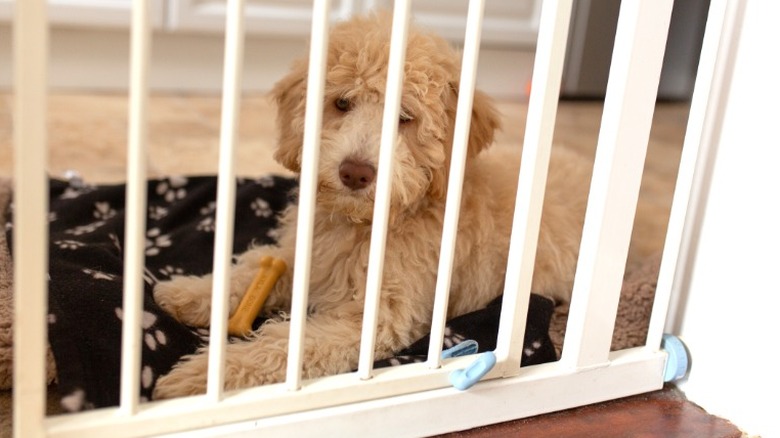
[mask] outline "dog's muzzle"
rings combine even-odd
[[[376,168],[371,164],[346,158],[339,166],[339,178],[343,185],[352,190],[359,190],[367,187],[374,182],[376,175]]]

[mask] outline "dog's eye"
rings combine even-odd
[[[340,98],[335,101],[335,105],[337,109],[343,112],[349,111],[351,107],[351,103],[348,99],[344,98]]]
[[[406,112],[406,111],[402,109],[399,115],[399,122],[402,124],[410,122],[414,120],[414,117],[413,117]]]

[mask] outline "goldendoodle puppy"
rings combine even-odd
[[[351,19],[334,27],[330,34],[317,199],[309,293],[309,315],[305,337],[303,371],[307,378],[346,372],[357,368],[361,330],[390,36],[390,18],[382,15]],[[458,90],[460,58],[441,38],[412,29],[408,38],[401,112],[392,183],[390,229],[387,240],[375,357],[387,358],[426,334],[430,328]],[[519,165],[519,152],[484,151],[492,142],[500,119],[487,96],[475,93],[449,311],[450,318],[480,308],[502,293]],[[582,224],[586,187],[585,172],[575,158],[553,156],[532,290],[564,301],[569,297]],[[227,390],[284,381],[290,322],[279,318],[265,324],[245,342],[227,344],[225,381]],[[293,172],[301,169],[307,65],[303,59],[271,92],[278,106],[278,149],[274,157]],[[180,321],[193,326],[207,326],[210,314],[211,277],[180,277],[157,285],[153,294],[157,302]],[[253,248],[239,257],[232,271],[230,306],[233,312],[256,271],[261,255],[274,255],[293,267],[297,208],[290,208],[283,218],[278,245]],[[205,349],[185,359],[156,383],[156,399],[205,392],[208,353]],[[263,310],[267,314],[290,308],[292,272],[289,268],[277,283]]]

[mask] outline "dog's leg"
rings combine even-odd
[[[212,293],[213,275],[209,274],[201,277],[193,276],[174,276],[171,280],[158,283],[155,287],[153,292],[155,301],[167,312],[184,324],[196,327],[205,327],[209,325]],[[277,308],[289,303],[289,294],[291,279],[292,258],[287,256],[286,251],[276,247],[267,246],[255,248],[246,252],[239,257],[237,262],[231,269],[231,278],[229,302],[230,314],[234,312],[247,288],[251,283],[258,269],[259,258],[264,255],[272,255],[276,257],[282,257],[288,265],[288,269],[279,279],[267,302],[268,306],[263,309]]]
[[[266,323],[256,336],[245,342],[232,343],[226,346],[225,367],[225,390],[231,390],[281,382],[285,380],[290,326],[288,321]],[[351,371],[357,366],[360,340],[360,319],[352,317],[341,318],[336,315],[312,315],[307,323],[304,342],[303,365],[303,377],[311,378]],[[158,380],[154,392],[154,399],[168,398],[205,393],[207,383],[206,374],[208,359],[208,351],[205,347],[195,355],[189,356],[175,366],[171,372]]]
[[[351,301],[329,311],[311,315],[306,325],[303,358],[303,377],[312,378],[352,371],[357,368],[361,336],[363,305],[362,301]],[[226,346],[225,367],[225,390],[231,390],[281,382],[285,380],[290,326],[288,321],[265,323],[253,338],[245,342],[232,343]],[[206,348],[177,364],[171,372],[158,380],[154,392],[154,399],[200,394],[205,392],[208,352]],[[383,316],[379,322],[375,353],[377,360],[389,357],[422,335],[428,328],[418,321],[413,327],[407,315],[387,312],[387,302],[382,300]],[[398,311],[398,303],[393,303]]]

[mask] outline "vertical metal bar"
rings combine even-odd
[[[141,326],[144,285],[143,280],[145,249],[146,207],[147,190],[146,175],[147,126],[146,113],[148,97],[148,70],[150,35],[149,0],[137,0],[133,4],[131,38],[129,112],[127,158],[128,162],[127,169],[125,239],[125,258],[123,282],[124,292],[122,338],[122,350],[120,408],[124,414],[131,415],[137,412],[139,400],[141,355]]]
[[[223,398],[225,362],[224,358],[226,346],[228,307],[234,224],[235,190],[235,147],[239,121],[244,29],[244,0],[229,0],[227,5],[221,118],[219,171],[217,193],[217,212],[213,268],[212,307],[210,327],[207,398],[214,403]]]
[[[438,368],[441,364],[442,344],[447,314],[447,310],[456,243],[462,191],[475,86],[482,24],[484,13],[484,0],[470,0],[468,11],[456,117],[445,213],[443,227],[441,248],[428,355],[428,363],[431,368]]]
[[[496,354],[505,374],[517,374],[522,356],[523,341],[530,292],[551,150],[572,7],[572,0],[564,0],[556,2],[544,2],[540,16],[540,24],[529,105],[511,239]]]
[[[590,192],[562,359],[563,365],[576,369],[588,368],[607,363],[635,212],[654,109],[672,6],[672,0],[643,0],[622,3],[621,7]]]
[[[296,250],[290,325],[290,332],[286,383],[289,390],[298,390],[301,386],[302,359],[304,348],[305,324],[307,316],[308,293],[311,264],[312,241],[318,173],[319,154],[328,43],[328,16],[330,9],[330,0],[316,0],[314,4],[312,23],[308,78],[302,165],[299,190],[298,222],[296,241]]]
[[[410,11],[410,0],[396,0],[394,7],[386,93],[381,137],[375,201],[367,277],[366,293],[358,373],[361,379],[370,379],[372,375],[379,306],[389,213],[394,151],[397,135],[403,80],[403,76]]]
[[[45,361],[47,298],[48,232],[48,187],[45,168],[47,157],[47,78],[48,32],[46,2],[42,0],[16,2],[14,20],[14,188],[14,227],[13,231],[14,257],[14,409],[13,413],[14,437],[21,438],[43,436],[45,432],[43,427],[46,405],[46,382]]]
[[[676,307],[671,297],[679,297],[681,290],[688,255],[687,250],[690,246],[691,231],[700,217],[696,193],[701,193],[701,181],[710,145],[717,142],[714,137],[723,118],[725,94],[727,90],[724,86],[728,82],[737,40],[734,36],[735,28],[734,22],[738,14],[739,2],[724,0],[713,0],[710,6],[686,132],[669,221],[646,345],[651,349],[659,349],[665,324],[672,323],[676,315]],[[674,332],[676,328],[667,326],[666,331]]]

